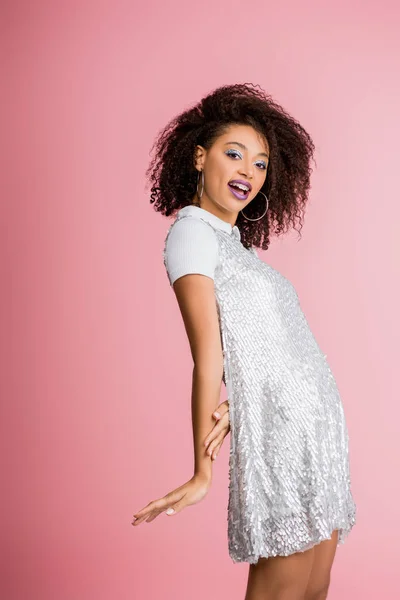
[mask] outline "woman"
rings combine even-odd
[[[183,317],[193,359],[192,402],[194,446],[194,475],[189,481],[136,513],[134,525],[154,520],[160,513],[175,514],[204,498],[211,484],[212,462],[230,428],[228,531],[229,553],[234,562],[249,562],[249,575],[245,600],[326,598],[336,547],[345,540],[355,522],[356,510],[350,487],[347,425],[335,379],[310,329],[293,285],[281,274],[259,258],[255,248],[268,249],[271,234],[280,235],[301,220],[308,197],[314,145],[308,133],[258,86],[239,84],[219,88],[169,123],[156,141],[156,154],[147,170],[153,184],[151,199],[158,211],[167,216],[177,213],[165,239],[164,264]],[[219,421],[211,431],[212,414],[219,402],[221,378],[226,385],[229,403],[223,403]]]

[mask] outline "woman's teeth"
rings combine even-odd
[[[247,199],[248,195],[249,195],[249,191],[247,187],[241,184],[231,184],[229,183],[228,185],[232,193],[236,198],[241,199]]]

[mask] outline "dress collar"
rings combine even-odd
[[[193,215],[206,221],[216,228],[220,229],[227,232],[228,234],[233,235],[240,241],[240,230],[236,225],[231,227],[231,224],[227,222],[210,212],[198,206],[194,205],[187,205],[178,211],[177,216],[184,215]]]

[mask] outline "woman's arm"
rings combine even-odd
[[[217,309],[213,279],[204,275],[196,274],[188,274],[176,280],[173,286],[182,316],[189,341],[193,362],[191,407],[194,449],[194,474],[202,474],[211,480],[212,474],[212,460],[203,442],[213,426],[212,412],[217,408],[219,402],[223,371],[223,358]]]
[[[212,481],[212,459],[208,452],[216,452],[226,433],[226,416],[213,428],[212,412],[218,407],[223,371],[223,358],[217,306],[213,278],[218,259],[218,246],[214,231],[208,224],[199,219],[189,218],[176,221],[167,235],[164,254],[165,265],[170,283],[174,290],[180,309],[188,337],[193,360],[192,389],[192,414],[194,449],[194,474],[187,482],[158,499],[154,500],[134,515],[133,525],[140,525],[143,521],[150,522],[163,512],[168,515],[177,513],[187,506],[197,503],[207,494]],[[206,439],[214,441],[206,447]]]
[[[223,362],[222,349],[213,280],[207,276],[199,274],[187,274],[177,279],[173,286],[179,305],[188,337],[194,364],[192,380],[192,415],[194,446],[194,473],[190,480],[161,498],[152,501],[145,507],[136,513],[132,525],[136,526],[145,521],[150,522],[163,512],[167,514],[176,514],[186,507],[202,500],[207,493],[212,481],[212,458],[208,455],[204,441],[213,424],[212,413],[218,405],[222,380]]]

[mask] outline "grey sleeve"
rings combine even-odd
[[[164,262],[171,287],[178,278],[188,274],[201,274],[214,279],[214,273],[218,258],[218,243],[212,227],[200,219],[189,217],[177,220],[172,226],[169,231],[165,241],[164,254]]]

